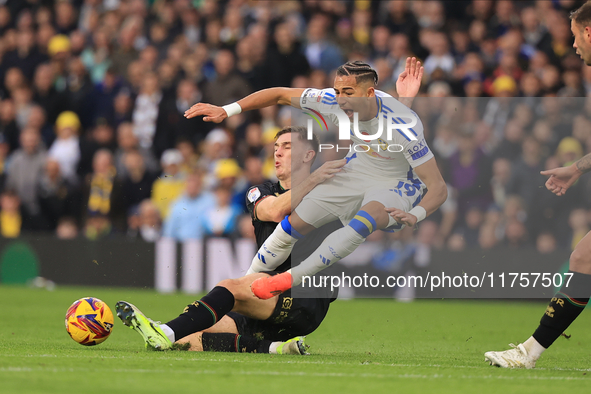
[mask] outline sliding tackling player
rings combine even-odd
[[[303,337],[316,329],[325,317],[331,302],[336,298],[336,294],[326,289],[307,289],[307,298],[295,298],[288,292],[267,300],[261,300],[251,295],[250,286],[255,279],[283,272],[292,266],[289,258],[286,263],[271,272],[251,274],[238,279],[230,279],[222,281],[204,297],[188,306],[180,316],[164,325],[160,325],[147,318],[136,306],[124,301],[117,302],[116,308],[117,314],[123,322],[141,334],[147,346],[161,350],[169,349],[174,342],[191,344],[189,350],[200,351],[250,352],[285,354],[305,354],[306,348]],[[306,140],[306,129],[287,127],[277,132],[274,153],[276,174],[279,182],[268,182],[250,188],[246,196],[246,202],[252,218],[258,247],[271,234],[279,221],[291,212],[292,204],[296,204],[318,184],[332,177],[345,164],[345,160],[338,160],[327,163],[310,175],[310,169],[318,150],[318,139]],[[339,222],[327,225],[329,232],[341,226]],[[311,248],[315,249],[322,240],[321,236]],[[296,165],[292,167],[292,159]]]

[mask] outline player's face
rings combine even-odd
[[[591,66],[591,27],[588,26],[584,28],[573,20],[571,22],[571,30],[573,34],[575,40],[574,41],[573,47],[586,65]]]
[[[276,141],[274,147],[274,154],[276,175],[279,180],[284,180],[288,179],[291,175],[291,162],[292,152],[291,133],[287,133],[280,136]]]
[[[367,83],[357,83],[355,76],[337,76],[334,82],[334,86],[337,102],[342,110],[343,110],[352,121],[354,112],[358,112],[360,120],[370,118],[376,114],[370,115],[370,98],[376,97],[374,88]]]

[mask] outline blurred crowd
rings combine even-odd
[[[183,117],[184,111],[198,101],[224,106],[262,88],[277,86],[330,88],[336,68],[347,60],[365,60],[379,72],[378,88],[397,97],[395,84],[408,56],[417,56],[425,65],[424,82],[413,107],[423,120],[427,141],[436,155],[450,191],[447,203],[415,231],[409,229],[394,235],[378,233],[372,238],[386,242],[401,239],[452,249],[534,246],[543,253],[570,247],[589,231],[591,208],[591,181],[583,179],[563,197],[556,197],[546,190],[539,171],[571,163],[591,150],[591,68],[584,66],[572,47],[569,13],[583,3],[575,0],[378,1],[124,0],[0,0],[0,234],[7,238],[30,232],[54,233],[60,238],[86,237],[92,239],[118,234],[151,242],[164,235],[181,240],[209,236],[254,237],[244,203],[244,192],[251,186],[273,178],[273,137],[277,130],[291,123],[290,108],[272,107],[235,116],[218,125]]]

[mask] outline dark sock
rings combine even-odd
[[[244,336],[230,333],[212,333],[204,332],[202,335],[202,345],[204,351],[234,352],[251,353],[269,353],[269,348],[272,341],[266,340],[259,340],[253,337]]]
[[[235,300],[233,295],[229,290],[224,287],[216,286],[206,295],[192,304],[187,306],[182,314],[165,324],[175,332],[175,339],[178,340],[193,333],[209,328],[219,321],[224,315],[231,311],[234,306]]]
[[[548,348],[569,326],[578,316],[583,310],[589,301],[589,295],[591,295],[591,275],[568,271],[573,274],[568,287],[564,284],[556,295],[551,299],[550,303],[541,319],[540,324],[532,336],[545,348]],[[569,280],[566,276],[564,280]]]

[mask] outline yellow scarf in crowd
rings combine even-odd
[[[92,213],[105,215],[109,214],[111,206],[110,205],[110,200],[113,187],[113,183],[116,172],[114,168],[107,174],[96,174],[92,176],[90,188],[90,194],[88,204],[88,210]]]
[[[16,212],[0,212],[0,223],[1,233],[2,237],[7,238],[15,238],[19,236],[21,228],[22,223],[22,219],[20,214]]]

